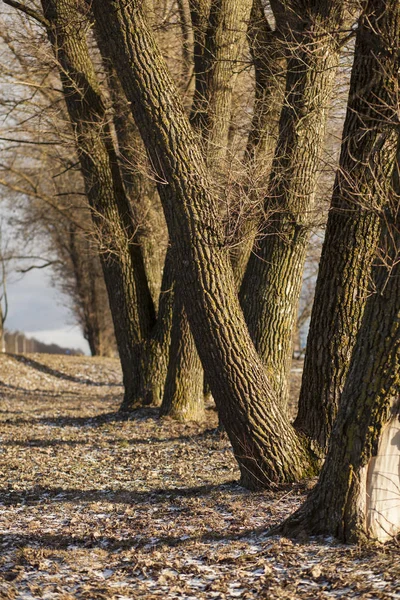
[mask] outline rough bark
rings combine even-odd
[[[160,406],[163,399],[169,361],[171,340],[175,286],[175,267],[172,256],[171,247],[168,247],[163,272],[163,276],[158,307],[157,321],[146,344],[141,358],[142,362],[142,375],[140,396],[143,400],[143,404],[147,405]]]
[[[177,0],[177,6],[179,15],[182,37],[183,78],[186,83],[186,91],[185,95],[188,99],[188,105],[191,106],[195,83],[195,77],[193,77],[193,70],[194,66],[193,62],[194,50],[194,36],[191,18],[190,0]]]
[[[197,121],[200,120],[204,105],[206,82],[206,72],[204,58],[206,33],[208,27],[211,3],[211,0],[189,0],[189,6],[193,31],[193,61],[194,83],[195,87],[191,109],[191,117]]]
[[[181,421],[204,421],[203,370],[195,345],[193,337],[190,332],[188,320],[186,316],[182,296],[177,289],[174,302],[171,336],[170,355],[163,400],[160,411],[160,416],[169,416]]]
[[[272,390],[248,333],[235,290],[235,282],[218,216],[218,201],[208,175],[196,135],[190,125],[154,39],[143,20],[139,1],[94,0],[93,7],[96,19],[107,34],[111,53],[136,121],[152,162],[158,173],[169,185],[159,187],[170,235],[175,245],[180,264],[178,275],[192,332],[216,402],[241,470],[243,484],[253,489],[279,482],[296,480],[313,471],[307,453],[285,416],[281,414]]]
[[[283,524],[280,530],[286,534],[295,534],[305,531],[311,534],[331,534],[346,542],[361,541],[369,537],[385,541],[400,531],[400,453],[399,432],[400,410],[400,242],[399,195],[391,211],[387,211],[380,247],[385,248],[382,264],[374,267],[375,291],[368,299],[346,382],[343,391],[338,415],[330,438],[328,454],[317,485],[301,508]],[[370,1],[369,6],[378,4],[377,0]]]
[[[123,373],[125,392],[124,404],[130,404],[135,395],[138,383],[138,357],[142,343],[154,321],[154,309],[147,283],[140,246],[135,243],[135,230],[132,219],[132,213],[122,180],[105,110],[94,68],[88,52],[86,37],[86,26],[84,18],[78,13],[76,0],[43,0],[42,4],[45,17],[49,23],[48,33],[59,67],[66,105],[76,137],[76,146],[94,223],[100,242],[100,256],[114,322],[115,332]]]
[[[283,405],[288,401],[288,380],[292,350],[292,330],[296,319],[307,247],[313,216],[318,166],[324,139],[326,117],[338,62],[340,30],[343,18],[343,2],[308,2],[301,3],[303,10],[298,12],[286,34],[288,59],[285,97],[280,119],[279,134],[265,206],[266,222],[262,230],[262,237],[250,258],[241,289],[241,302],[250,334],[272,380]]]
[[[245,154],[245,206],[241,206],[241,214],[235,226],[232,238],[231,258],[238,287],[240,288],[257,233],[264,216],[263,205],[278,135],[279,120],[284,98],[286,65],[284,46],[277,30],[273,31],[265,15],[261,0],[253,0],[248,30],[247,34],[255,72],[255,94],[253,116]]]
[[[208,19],[201,65],[202,72],[194,74],[204,82],[197,85],[192,109],[191,120],[205,142],[205,151],[210,170],[219,181],[223,180],[224,164],[227,151],[229,127],[231,120],[231,107],[237,72],[238,59],[243,51],[243,47],[246,37],[247,21],[250,10],[251,0],[231,3],[226,0],[212,0]],[[178,282],[175,307],[177,311],[171,336],[171,346],[170,361],[161,414],[170,414],[176,418],[180,409],[182,420],[202,419],[204,410],[199,406],[200,391],[203,387],[203,377],[201,365],[187,319],[186,312],[181,304],[181,295]],[[204,19],[203,28],[206,24],[205,16],[208,11],[206,5],[192,3],[192,10],[197,9],[201,13],[193,17],[196,23]],[[203,95],[200,99],[197,92],[200,88]]]
[[[223,179],[225,159],[228,146],[229,130],[231,122],[232,102],[236,80],[239,72],[238,64],[244,47],[252,3],[252,0],[211,0],[207,29],[204,41],[204,49],[199,73],[203,81],[196,86],[191,119],[193,124],[200,132],[206,143],[206,149],[207,161],[214,175]]]
[[[126,190],[132,207],[134,221],[136,228],[136,242],[140,244],[145,265],[147,280],[155,306],[157,306],[161,287],[163,265],[165,257],[168,236],[165,222],[155,183],[152,179],[144,147],[132,115],[129,105],[110,59],[106,54],[107,47],[99,34],[97,40],[106,70],[109,90],[112,102],[113,120],[118,146],[121,172]]]
[[[298,414],[295,426],[310,438],[316,450],[323,455],[326,451],[345,381],[367,298],[371,291],[370,269],[378,246],[383,205],[387,204],[392,173],[395,164],[398,131],[399,39],[400,21],[393,7],[395,2],[386,3],[389,19],[372,15],[361,18],[358,30],[346,120],[344,127],[340,166],[337,174],[321,259],[308,340]],[[369,2],[369,10],[374,6],[380,15],[383,3]]]

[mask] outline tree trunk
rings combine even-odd
[[[101,35],[97,35],[97,41],[107,73],[108,85],[112,101],[113,119],[118,145],[121,172],[126,190],[132,207],[134,221],[136,226],[136,240],[140,245],[145,265],[147,280],[155,306],[158,306],[159,297],[161,286],[163,265],[166,251],[168,236],[162,209],[155,184],[151,177],[150,170],[142,140],[138,131],[131,112],[130,107],[110,59],[107,55],[107,46],[102,39]]]
[[[196,74],[203,82],[196,87],[191,119],[193,124],[200,132],[206,143],[206,153],[208,163],[215,177],[224,179],[225,164],[231,119],[233,94],[237,77],[239,72],[238,61],[243,52],[250,15],[252,0],[211,0],[208,22],[204,43],[204,47],[200,69]]]
[[[296,320],[310,230],[313,220],[314,205],[318,166],[323,145],[327,112],[339,57],[339,38],[343,15],[343,2],[324,2],[305,2],[304,11],[294,19],[288,32],[288,61],[285,97],[280,120],[279,137],[273,163],[269,189],[265,203],[266,224],[262,231],[263,236],[250,258],[241,289],[241,302],[250,334],[283,405],[287,404],[289,390],[288,385],[292,351],[292,329]]]
[[[203,84],[197,84],[191,118],[194,125],[207,143],[206,153],[210,168],[216,178],[221,181],[224,177],[224,163],[227,150],[232,100],[237,73],[237,60],[242,52],[246,36],[247,22],[251,1],[231,3],[226,0],[212,0],[208,19],[201,65],[201,72],[196,73],[196,78],[204,79]],[[170,361],[161,412],[184,420],[203,419],[205,409],[199,405],[200,392],[203,388],[203,375],[200,361],[180,295],[176,300],[174,307],[177,311],[171,336]],[[207,7],[203,4],[196,6],[192,4],[192,9],[202,10],[202,14],[194,16],[196,23],[204,19],[203,27],[207,24],[203,13],[207,14]],[[201,99],[197,98],[199,89],[203,95]],[[202,110],[196,112],[200,105]]]
[[[337,175],[321,259],[310,326],[298,413],[295,426],[312,440],[315,451],[325,454],[349,367],[352,353],[368,296],[371,292],[371,267],[378,245],[383,207],[387,202],[393,168],[396,162],[398,94],[397,93],[399,62],[393,56],[394,49],[399,49],[399,20],[396,28],[381,19],[378,23],[372,13],[361,20],[357,35],[347,114],[344,129],[340,165]],[[395,20],[394,2],[388,2],[387,12]],[[369,3],[369,8],[381,5],[377,0]]]
[[[387,221],[381,241],[382,246],[386,251],[383,264],[375,267],[375,293],[368,299],[346,382],[343,391],[339,411],[329,444],[328,454],[317,485],[301,508],[281,526],[280,531],[286,534],[296,534],[303,531],[312,534],[331,534],[346,542],[361,541],[367,537],[385,541],[400,532],[400,400],[400,222],[398,208],[400,200],[399,195],[395,200],[390,216],[386,213]],[[369,6],[378,4],[377,0],[372,0]],[[383,25],[377,21],[379,30]]]
[[[129,404],[135,399],[139,380],[138,371],[140,347],[154,321],[154,310],[145,275],[143,260],[140,248],[135,242],[135,229],[133,225],[131,208],[125,192],[109,127],[95,72],[88,52],[84,18],[77,11],[76,0],[42,0],[44,15],[49,23],[48,36],[59,64],[61,81],[68,111],[76,136],[76,145],[94,224],[100,239],[100,256],[114,321],[115,331],[122,368],[125,391],[124,403]]]
[[[182,296],[178,289],[175,293],[169,362],[163,400],[160,411],[160,416],[170,416],[181,421],[204,421],[203,370],[195,345],[193,337],[190,332],[188,320],[185,313]]]
[[[157,321],[143,350],[142,361],[142,373],[141,390],[140,394],[143,399],[143,404],[147,405],[160,406],[164,396],[164,391],[168,368],[170,352],[173,315],[173,310],[175,290],[175,265],[173,264],[171,247],[168,247],[164,266],[162,283],[157,317]]]
[[[232,240],[231,259],[238,288],[240,289],[257,233],[264,216],[263,206],[278,136],[279,122],[284,97],[286,65],[283,42],[280,38],[278,30],[272,31],[264,12],[261,0],[254,0],[247,34],[255,72],[255,94],[253,116],[245,154],[245,194],[241,193],[245,204],[240,206],[238,222],[234,222],[234,231],[227,233]]]
[[[296,480],[314,471],[308,454],[285,416],[281,414],[259,358],[251,341],[239,306],[232,269],[224,242],[224,233],[219,223],[217,200],[213,186],[209,179],[196,135],[190,125],[154,39],[145,24],[138,0],[94,0],[93,9],[97,20],[107,37],[111,53],[143,139],[159,178],[169,184],[159,187],[170,235],[175,245],[179,262],[178,274],[191,329],[216,402],[241,470],[243,484],[254,489],[279,482]]]
[[[105,288],[103,274],[99,257],[86,238],[73,222],[69,222],[67,232],[64,230],[63,248],[66,248],[68,261],[71,265],[73,285],[73,300],[75,308],[75,312],[78,317],[83,330],[83,334],[88,343],[92,356],[111,356],[115,350],[115,342],[114,329]]]
[[[191,106],[195,83],[195,78],[193,75],[194,60],[193,62],[194,52],[194,35],[191,18],[190,0],[177,0],[177,6],[179,14],[180,25],[182,37],[182,61],[183,71],[182,73],[185,86],[185,96],[188,100],[187,102],[189,110]]]

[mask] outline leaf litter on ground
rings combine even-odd
[[[342,545],[331,539],[313,538],[295,541],[266,535],[268,528],[285,518],[301,504],[312,482],[258,493],[249,492],[238,485],[239,474],[228,440],[217,431],[217,416],[212,405],[208,405],[206,422],[185,424],[158,418],[156,408],[136,410],[127,420],[117,413],[122,397],[120,363],[113,359],[36,354],[32,355],[0,355],[0,598],[16,600],[41,598],[45,600],[98,599],[116,600],[165,598],[170,599],[318,599],[339,598],[400,599],[400,565],[398,540],[382,546],[355,547]],[[297,388],[301,369],[294,367]]]

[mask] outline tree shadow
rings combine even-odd
[[[26,365],[39,371],[54,377],[75,383],[83,384],[98,387],[102,386],[113,387],[120,387],[123,383],[98,382],[88,378],[72,376],[50,367],[31,358],[29,358],[23,355],[13,354],[9,353],[8,356],[16,361]]]
[[[197,486],[178,488],[158,488],[147,491],[117,490],[106,489],[102,490],[94,489],[83,490],[70,488],[37,486],[21,491],[16,491],[6,488],[0,489],[0,505],[7,506],[48,504],[53,503],[83,503],[102,502],[133,505],[140,504],[144,505],[170,503],[175,500],[185,498],[205,497],[219,491],[228,491],[239,496],[251,494],[234,480],[232,481],[219,484],[204,484]]]
[[[75,427],[100,427],[108,423],[114,423],[132,421],[153,421],[161,425],[163,422],[159,415],[159,408],[151,407],[144,407],[128,413],[119,410],[106,412],[93,416],[72,416],[66,415],[32,418],[28,418],[18,417],[14,419],[7,419],[6,422],[17,426],[22,425],[37,424],[62,427],[68,426]],[[194,437],[202,437],[207,438],[212,435],[218,438],[224,437],[222,432],[217,428],[213,429],[208,429],[198,433],[168,438],[172,440],[175,439],[189,440]],[[119,402],[114,395],[108,400]],[[151,441],[160,441],[160,438],[151,438]],[[137,440],[131,439],[133,444],[137,443]],[[7,413],[12,411],[3,411]],[[167,438],[162,441],[168,441]]]
[[[138,445],[168,444],[172,442],[186,442],[206,440],[215,436],[214,430],[207,430],[202,432],[190,434],[162,437],[153,436],[145,438],[113,438],[100,445],[92,442],[85,439],[79,440],[68,440],[57,438],[47,439],[33,438],[29,438],[22,440],[6,440],[2,442],[2,447],[43,448],[47,448],[61,446],[68,446],[72,447],[82,445],[87,445],[93,448],[103,448],[106,446],[114,446],[118,444],[134,447]],[[54,424],[54,419],[50,419],[46,424]],[[104,420],[104,424],[112,421],[109,418]],[[66,425],[65,418],[61,425]],[[88,422],[87,426],[92,426],[92,423]],[[42,419],[35,421],[43,423]],[[71,418],[70,421],[74,421],[77,419]],[[228,446],[227,450],[232,451]]]
[[[266,534],[266,527],[251,528],[237,532],[206,532],[201,534],[189,536],[169,535],[161,536],[157,539],[144,537],[141,533],[136,536],[127,536],[119,537],[105,534],[101,535],[90,533],[86,535],[44,534],[37,533],[25,534],[0,534],[0,545],[7,545],[21,548],[25,546],[44,547],[51,550],[85,548],[107,548],[108,550],[129,549],[133,548],[137,550],[162,548],[166,546],[171,547],[186,546],[193,543],[210,543],[234,541]],[[233,556],[227,558],[225,562],[235,562],[237,558]],[[124,564],[120,566],[125,570],[128,565]]]
[[[23,392],[33,395],[50,396],[54,397],[54,391],[47,389],[32,389],[14,385],[12,384],[8,384],[0,380],[0,387],[8,391]],[[78,394],[78,392],[73,392],[68,391],[68,394]],[[7,394],[7,398],[10,399],[10,394]]]
[[[36,424],[60,427],[70,426],[73,427],[98,427],[107,423],[118,422],[122,422],[128,420],[124,414],[117,411],[111,411],[91,417],[59,416],[54,416],[34,418],[22,418],[8,419],[5,421],[9,424],[14,424],[15,426],[26,425],[38,425]]]

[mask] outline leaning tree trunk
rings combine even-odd
[[[78,13],[76,0],[42,0],[44,15],[48,23],[48,36],[58,62],[66,105],[76,137],[76,146],[94,224],[100,240],[100,256],[114,321],[115,332],[122,368],[125,391],[124,404],[131,404],[137,393],[140,347],[154,321],[154,309],[147,283],[140,247],[135,243],[135,232],[130,205],[125,192],[98,82],[88,51],[84,18]]]
[[[139,0],[94,0],[93,7],[96,19],[106,35],[114,61],[143,139],[158,176],[169,185],[159,187],[170,235],[178,255],[179,267],[177,271],[192,332],[225,428],[229,436],[241,470],[243,484],[254,489],[284,481],[294,481],[314,471],[309,456],[287,419],[278,408],[273,391],[265,375],[263,366],[250,339],[237,297],[232,269],[224,242],[224,233],[219,223],[217,199],[208,175],[196,136],[187,119],[154,38],[144,22]]]
[[[173,315],[171,335],[170,356],[163,400],[160,411],[160,416],[169,416],[181,421],[204,421],[203,371],[189,326],[184,307],[183,300],[178,288],[174,301]]]
[[[378,246],[382,208],[387,202],[393,168],[396,161],[396,147],[398,132],[398,106],[399,62],[394,55],[399,52],[399,38],[400,22],[394,7],[398,2],[386,2],[388,14],[394,23],[381,19],[374,27],[375,17],[371,16],[362,19],[357,35],[347,114],[344,129],[340,165],[337,175],[321,259],[311,320],[296,427],[312,440],[315,450],[323,455],[326,451],[338,407],[367,298],[371,291],[370,269]],[[369,5],[379,7],[377,0]]]
[[[375,292],[368,299],[346,382],[343,390],[338,416],[331,435],[327,457],[318,483],[302,507],[280,527],[280,531],[286,534],[295,534],[305,531],[311,534],[331,534],[346,542],[359,541],[369,537],[383,542],[400,532],[400,320],[400,222],[399,213],[400,195],[393,199],[391,210],[385,211],[385,221],[381,238],[381,264],[374,267]],[[375,31],[382,31],[382,22],[377,21],[385,9],[381,0],[370,0],[369,7],[379,5],[379,13],[371,16],[371,20],[376,26]],[[392,4],[391,17],[397,9]]]
[[[266,223],[262,231],[263,236],[250,258],[241,289],[241,302],[250,334],[283,405],[287,403],[289,390],[288,386],[292,349],[292,330],[296,320],[310,230],[313,220],[313,216],[318,167],[323,145],[327,112],[339,57],[339,41],[344,2],[333,2],[324,1],[317,3],[309,1],[304,3],[304,10],[291,24],[291,29],[286,31],[288,59],[285,97],[281,114],[279,137],[273,163],[269,189],[265,203]]]
[[[245,193],[240,189],[241,201],[238,220],[233,219],[233,231],[228,232],[228,239],[231,246],[231,259],[238,288],[240,289],[257,233],[264,216],[263,206],[278,136],[279,120],[283,103],[285,84],[286,62],[284,52],[284,43],[277,30],[273,31],[266,17],[261,0],[254,0],[247,34],[255,73],[255,92],[253,116],[247,143],[244,162],[245,176],[243,184]]]
[[[157,321],[146,344],[145,350],[142,356],[142,375],[140,396],[143,400],[144,405],[160,406],[164,397],[164,392],[167,374],[170,353],[173,312],[175,289],[175,265],[173,264],[171,247],[169,245],[165,259],[162,282],[158,306]]]
[[[205,150],[210,170],[218,182],[224,178],[224,166],[227,151],[233,93],[238,70],[238,59],[243,50],[246,37],[247,23],[251,6],[251,0],[233,2],[226,0],[211,0],[207,31],[204,38],[204,47],[200,72],[196,74],[196,78],[205,78],[204,85],[196,84],[191,119],[205,143]],[[161,414],[168,414],[182,420],[190,420],[203,419],[204,409],[199,406],[203,388],[203,373],[200,361],[182,302],[183,296],[179,289],[179,280],[177,284],[174,321],[171,337],[170,360]],[[196,15],[195,22],[200,21],[200,15]],[[197,97],[200,88],[203,97]],[[200,105],[202,110],[197,111]]]

